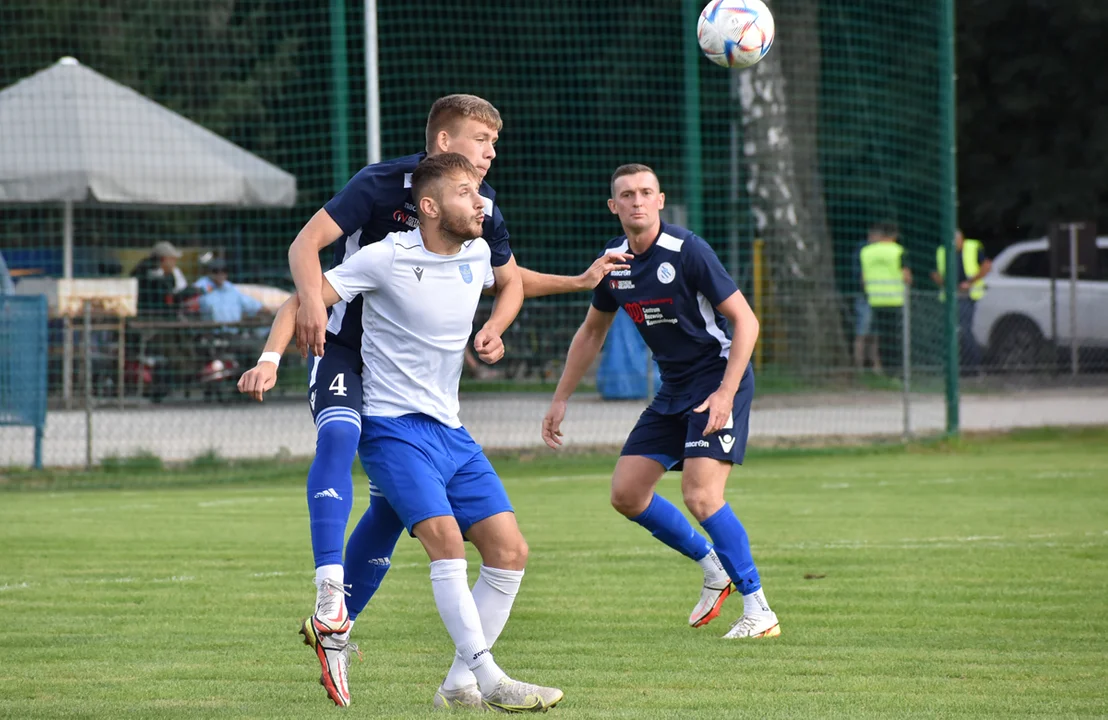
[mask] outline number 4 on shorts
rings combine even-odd
[[[328,389],[335,395],[341,397],[347,397],[347,389],[344,380],[344,374],[342,373],[336,375]]]

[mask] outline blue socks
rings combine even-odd
[[[669,501],[655,493],[648,507],[639,515],[630,519],[647,529],[657,539],[671,548],[695,561],[699,561],[709,553],[711,547],[706,539],[693,528],[680,510]],[[746,536],[743,531],[744,542]]]
[[[747,595],[761,589],[760,578],[751,554],[747,533],[729,505],[725,503],[721,509],[701,523],[702,527],[712,538],[716,552],[732,580],[742,595]]]
[[[341,565],[346,529],[353,504],[353,484],[351,471],[360,436],[360,417],[349,408],[336,407],[323,410],[317,417],[317,437],[316,454],[309,471],[307,482],[307,496],[313,553],[316,567],[324,565]]]
[[[351,588],[346,604],[351,620],[355,619],[365,607],[377,590],[390,567],[390,558],[405,526],[384,498],[378,495],[372,497],[369,507],[353,531],[347,544],[345,563],[345,581]]]

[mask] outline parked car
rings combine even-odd
[[[1057,279],[1055,287],[1055,324],[1052,337],[1050,286],[1050,263],[1047,238],[1014,243],[998,254],[986,279],[987,292],[977,306],[973,327],[974,337],[984,350],[987,364],[1002,370],[1016,371],[1053,366],[1061,349],[1070,347],[1071,334],[1070,311],[1071,288],[1069,278]],[[1108,236],[1097,238],[1099,273],[1078,277],[1076,293],[1077,342],[1083,350],[1108,351]]]

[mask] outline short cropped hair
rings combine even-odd
[[[479,184],[480,180],[479,173],[470,161],[464,156],[458,153],[445,153],[424,158],[412,172],[411,183],[411,189],[413,197],[417,205],[422,198],[429,196],[437,200],[436,187],[441,180],[461,174],[468,175]]]
[[[499,132],[502,128],[502,121],[498,110],[488,101],[476,96],[467,94],[452,94],[440,98],[434,102],[429,113],[426,128],[426,143],[428,151],[432,149],[439,133],[444,130],[451,132],[458,122],[464,119],[474,119]]]
[[[651,173],[657,180],[657,175],[652,168],[644,164],[634,163],[621,165],[617,168],[612,175],[610,183],[610,189],[611,197],[615,198],[615,193],[614,186],[617,179],[621,177],[641,173]]]
[[[893,238],[899,236],[899,228],[895,222],[886,220],[873,223],[868,231],[872,234]]]

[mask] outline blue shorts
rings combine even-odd
[[[318,431],[324,425],[331,422],[349,422],[360,427],[363,395],[361,353],[338,343],[327,342],[323,357],[310,357],[309,396],[309,405]]]
[[[690,393],[688,404],[679,413],[663,413],[651,406],[644,411],[622,447],[621,456],[643,456],[657,461],[669,470],[681,470],[685,458],[706,457],[742,465],[748,440],[751,405],[755,391],[754,374],[748,370],[744,375],[733,401],[731,424],[708,436],[703,435],[709,416],[707,411],[699,413],[693,412],[718,386],[723,376],[701,386],[701,391]]]
[[[872,308],[865,296],[855,297],[854,305],[855,313],[855,336],[867,336],[872,335],[872,321],[873,315]]]
[[[464,427],[450,428],[438,421],[422,414],[412,414],[394,418],[363,416],[359,454],[366,472],[402,521],[410,534],[416,524],[431,517],[454,516],[463,534],[475,523],[500,513],[513,511],[502,483],[480,447]]]

